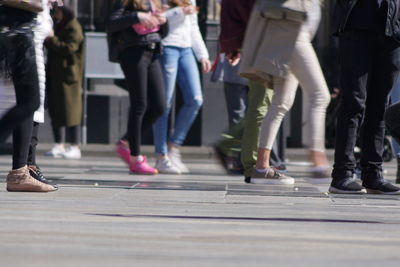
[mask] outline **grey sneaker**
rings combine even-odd
[[[261,172],[255,169],[253,169],[251,178],[250,183],[257,184],[261,184],[282,185],[293,185],[295,182],[294,178],[285,175],[273,168],[267,168],[266,171]]]
[[[341,179],[333,179],[329,188],[329,192],[331,193],[338,194],[364,194],[366,193],[366,189],[361,185],[360,184],[358,180],[352,177],[345,177]]]

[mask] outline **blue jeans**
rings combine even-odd
[[[400,75],[398,76],[397,76],[393,87],[390,95],[392,104],[396,103],[400,101]],[[394,138],[392,140],[392,144],[395,156],[399,156],[400,154],[400,144],[396,142]]]
[[[166,155],[168,151],[167,146],[168,124],[168,119],[172,104],[177,80],[183,97],[184,103],[177,116],[172,136],[168,140],[175,145],[182,145],[191,126],[203,102],[203,98],[201,88],[200,77],[197,63],[191,48],[183,48],[166,46],[160,60],[162,67],[165,85],[166,104],[167,108],[163,115],[157,120],[153,127],[155,149],[157,154]]]

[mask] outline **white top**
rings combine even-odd
[[[181,7],[174,7],[176,8],[169,9],[166,13],[167,18],[169,23],[169,35],[161,41],[164,46],[173,46],[183,48],[187,48],[192,47],[195,55],[198,60],[204,59],[208,59],[209,57],[208,51],[205,44],[200,32],[198,24],[198,18],[197,14],[185,15],[183,12]],[[196,5],[196,0],[191,0],[192,4]]]

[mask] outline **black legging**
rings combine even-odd
[[[80,142],[80,134],[79,136],[80,127],[79,125],[68,127],[57,127],[53,125],[53,131],[55,142],[59,144],[64,143],[65,143],[66,139],[66,134],[68,134],[71,144],[76,145],[78,145]]]
[[[26,165],[32,131],[33,119],[33,112],[38,109],[40,104],[39,89],[39,84],[35,56],[35,51],[32,32],[28,33],[21,33],[13,35],[0,35],[0,45],[1,57],[6,60],[8,69],[11,73],[14,85],[16,97],[16,106],[9,110],[0,121],[0,143],[5,141],[12,132],[13,134],[13,169],[17,169]]]
[[[135,46],[126,49],[120,53],[120,59],[121,67],[126,78],[130,99],[130,108],[128,124],[128,139],[132,156],[136,156],[140,155],[141,133],[150,128],[153,124],[163,113],[165,109],[165,93],[162,73],[158,58],[154,51],[140,46]]]
[[[29,148],[29,152],[27,162],[28,165],[32,165],[36,166],[36,149],[38,142],[38,134],[39,126],[40,124],[36,122],[33,122],[33,126],[31,140]]]

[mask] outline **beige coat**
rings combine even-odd
[[[243,77],[261,82],[271,89],[273,85],[272,80],[273,76],[284,77],[287,75],[290,61],[296,41],[302,26],[302,23],[294,21],[286,20],[267,19],[263,17],[256,4],[250,18],[246,32],[242,53],[242,62],[238,73]]]

